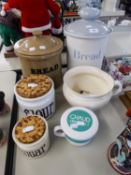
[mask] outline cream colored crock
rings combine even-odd
[[[63,48],[63,44],[61,40],[59,38],[49,35],[44,36],[39,33],[35,34],[36,35],[22,39],[17,42],[16,43],[14,47],[15,52],[18,57],[20,57],[20,60],[22,68],[23,75],[26,76],[30,74],[46,74],[50,76],[54,81],[56,87],[60,85],[62,82],[62,77],[61,58],[61,52]]]

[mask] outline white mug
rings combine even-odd
[[[96,134],[98,130],[99,124],[97,117],[93,111],[83,107],[72,107],[68,109],[62,114],[62,116],[60,121],[60,125],[54,127],[54,135],[65,138],[67,141],[76,146],[82,146],[88,144],[93,139]]]

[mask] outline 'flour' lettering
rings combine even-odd
[[[39,156],[46,151],[44,149],[46,145],[44,144],[40,149],[33,151],[27,152],[23,152],[29,157],[35,157]]]
[[[34,114],[43,116],[43,117],[47,119],[49,117],[54,113],[54,102],[51,103],[47,106],[44,108],[39,109],[35,110],[29,109],[24,109],[24,113],[27,115],[31,114],[35,115]]]

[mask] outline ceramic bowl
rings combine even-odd
[[[63,91],[64,96],[71,106],[78,106],[87,107],[93,110],[99,109],[100,108],[107,104],[110,100],[112,96],[115,96],[119,94],[122,90],[122,86],[120,82],[118,81],[114,81],[114,79],[108,74],[100,69],[96,67],[88,66],[77,66],[79,67],[75,67],[67,71],[64,76]]]

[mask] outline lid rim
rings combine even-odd
[[[77,33],[75,34],[76,33],[72,33],[68,31],[67,32],[65,28],[64,34],[67,36],[75,37],[76,38],[89,39],[103,38],[106,36],[108,36],[108,33],[109,35],[112,31],[112,29],[109,29],[111,30],[106,33],[102,33],[96,36],[91,35],[93,36],[85,35],[86,36],[82,35],[77,35]]]
[[[104,37],[110,33],[112,32],[112,28],[107,26],[104,22],[98,19],[84,19],[82,18],[64,26],[64,34],[67,36],[73,36],[77,38],[100,38]]]
[[[51,55],[55,55],[56,53],[61,53],[61,51],[63,50],[63,45],[62,48],[59,49],[54,51],[52,51],[48,53],[42,53],[38,55],[38,54],[35,55],[35,54],[32,54],[32,55],[31,54],[26,54],[24,52],[19,52],[18,50],[15,50],[16,55],[18,55],[19,57],[24,57],[27,58],[27,57],[32,57],[32,58],[28,58],[28,59],[32,59],[32,58],[35,59],[36,58],[37,59],[38,57],[48,56],[48,55],[51,56]],[[33,58],[34,56],[35,58]]]
[[[22,55],[26,57],[26,56],[28,57],[29,56],[34,57],[41,56],[45,55],[44,56],[52,54],[61,52],[63,48],[63,44],[62,40],[54,36],[49,35],[45,36],[42,35],[41,38],[37,38],[37,40],[35,36],[33,36],[21,39],[16,42],[14,46],[14,51],[17,55],[21,57]],[[44,47],[45,47],[45,49],[41,48]],[[31,51],[29,50],[32,49]]]

